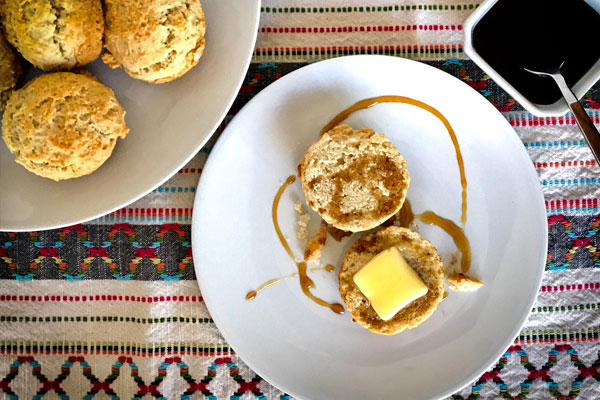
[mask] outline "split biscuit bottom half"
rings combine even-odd
[[[390,335],[414,328],[427,319],[435,310],[443,298],[444,292],[444,273],[442,261],[434,245],[410,229],[395,226],[391,226],[364,236],[357,240],[346,253],[339,274],[339,288],[341,296],[354,321],[374,333],[386,335]],[[385,321],[380,318],[353,280],[353,276],[374,257],[382,251],[391,247],[396,247],[409,266],[417,273],[429,290],[426,294],[408,304],[389,320]]]

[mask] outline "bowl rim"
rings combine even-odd
[[[465,54],[470,58],[487,74],[500,86],[529,112],[537,116],[561,116],[569,112],[569,108],[566,102],[562,98],[552,104],[546,105],[535,104],[529,100],[505,79],[492,67],[481,56],[474,48],[472,40],[472,36],[474,28],[480,20],[499,0],[484,0],[467,19],[464,24],[464,32],[465,36],[464,47]],[[600,58],[571,89],[579,100],[593,85],[596,81],[600,80]]]
[[[240,61],[239,67],[240,75],[231,79],[236,89],[229,93],[225,93],[223,105],[223,109],[219,114],[215,113],[215,120],[211,128],[206,130],[203,135],[195,134],[198,138],[190,149],[190,153],[180,157],[177,163],[165,170],[166,172],[161,176],[156,178],[153,184],[139,191],[123,200],[115,201],[110,205],[71,215],[67,218],[49,218],[42,221],[30,219],[24,222],[14,221],[7,222],[0,212],[0,232],[23,232],[52,230],[79,224],[88,224],[97,223],[104,224],[104,222],[98,222],[98,218],[105,216],[130,205],[144,197],[176,175],[178,171],[191,161],[213,136],[226,116],[237,97],[240,89],[247,74],[254,55],[260,22],[262,0],[248,0],[249,8],[253,12],[247,16],[251,18],[252,31],[248,38],[248,45],[245,53],[238,54]],[[102,63],[99,57],[93,63]],[[114,224],[114,220],[106,224]],[[0,141],[0,147],[5,144]],[[0,208],[2,201],[0,198]]]

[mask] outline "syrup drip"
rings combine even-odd
[[[337,241],[341,241],[344,237],[349,236],[353,233],[349,231],[344,231],[337,228],[330,224],[327,224],[326,228],[328,233]]]
[[[286,279],[292,278],[298,276],[298,272],[295,272],[288,275],[278,278],[269,280],[261,285],[256,289],[251,291],[245,296],[246,300],[250,300],[256,297],[259,292],[260,292],[269,286],[279,282]],[[309,272],[314,272],[324,270],[331,273],[334,269],[334,265],[328,265],[324,267],[315,267],[310,269]]]
[[[321,130],[322,134],[332,129],[354,112],[371,107],[377,104],[394,102],[413,105],[429,112],[438,118],[444,125],[448,132],[454,147],[455,152],[460,174],[460,180],[462,189],[461,224],[463,228],[466,224],[467,218],[466,214],[467,210],[467,184],[461,150],[455,133],[449,122],[438,110],[431,106],[418,100],[413,99],[408,97],[388,95],[389,96],[381,96],[365,99],[358,102],[340,113],[328,124]]]
[[[314,288],[315,285],[311,278],[307,275],[307,267],[306,263],[297,261],[280,229],[277,216],[277,212],[280,199],[287,186],[294,182],[296,177],[293,175],[288,177],[278,191],[274,199],[272,209],[272,218],[275,229],[282,245],[290,257],[296,265],[298,270],[297,275],[299,279],[302,290],[305,295],[318,304],[327,307],[336,313],[340,314],[344,313],[344,309],[342,305],[338,303],[329,303],[315,296],[310,292],[310,288]],[[247,299],[251,292],[246,297]],[[269,284],[275,283],[274,281]],[[250,296],[252,299],[254,296]]]
[[[428,224],[433,224],[441,228],[450,236],[451,236],[456,246],[461,254],[461,272],[465,273],[470,269],[471,257],[470,245],[463,229],[450,220],[439,216],[431,211],[427,211],[417,216],[421,221]]]
[[[398,226],[407,227],[417,218],[427,224],[432,224],[438,226],[448,234],[453,240],[457,248],[461,254],[461,272],[466,273],[470,267],[471,257],[470,244],[462,228],[458,226],[452,221],[442,217],[431,211],[427,211],[417,215],[413,214],[410,202],[406,199],[403,206],[397,215]]]
[[[410,202],[406,198],[402,207],[398,213],[396,218],[399,226],[407,228],[412,224],[415,218]]]

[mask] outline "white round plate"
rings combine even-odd
[[[465,84],[443,72],[423,64],[399,58],[376,56],[355,56],[316,63],[289,74],[262,91],[239,112],[218,141],[203,172],[196,197],[192,235],[196,273],[207,307],[226,340],[247,364],[275,386],[302,399],[431,399],[449,395],[474,379],[495,362],[516,337],[534,301],[541,279],[547,247],[547,231],[542,192],[532,164],[515,132],[489,102]],[[296,279],[289,279],[265,289],[253,301],[245,301],[245,294],[267,280],[289,274],[296,269],[279,242],[270,217],[274,195],[287,176],[294,174],[305,150],[318,138],[320,129],[339,112],[359,100],[380,95],[403,95],[426,102],[443,113],[455,129],[464,159],[468,184],[468,221],[465,229],[473,250],[472,274],[485,282],[477,293],[450,293],[432,316],[417,328],[394,336],[378,336],[353,323],[350,315],[338,315],[304,297]],[[346,122],[355,129],[369,127],[386,134],[405,157],[412,178],[408,196],[416,213],[429,210],[458,222],[460,217],[460,185],[455,153],[446,130],[438,119],[413,105],[383,104],[353,114]],[[337,244],[330,236],[320,261],[336,265],[335,273],[315,272],[311,274],[316,286],[315,294],[330,302],[340,302],[337,273],[345,251],[358,236],[354,235]],[[296,237],[295,199],[305,200],[297,181],[284,193],[279,208],[280,224],[296,255],[301,255],[304,247]],[[446,266],[455,250],[450,239],[438,228],[420,225],[418,231],[436,245]]]
[[[244,77],[253,51],[258,27],[260,0],[201,0],[207,21],[206,48],[199,64],[182,77],[172,82],[159,85],[146,83],[131,78],[121,70],[112,70],[98,59],[88,67],[103,83],[112,88],[126,112],[126,121],[131,131],[125,140],[119,140],[111,157],[103,166],[89,176],[58,182],[36,176],[14,162],[14,157],[0,139],[0,230],[15,231],[48,229],[88,220],[113,211],[141,197],[165,181],[192,158],[215,130],[232,104]]]

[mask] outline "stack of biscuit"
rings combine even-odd
[[[129,130],[125,123],[125,111],[116,98],[112,90],[101,83],[90,73],[80,68],[100,57],[104,43],[106,49],[103,59],[112,68],[120,67],[133,78],[153,83],[169,82],[183,75],[198,63],[204,49],[205,24],[203,11],[198,0],[175,0],[168,2],[157,0],[34,0],[26,1],[0,0],[0,17],[3,31],[0,35],[0,112],[4,110],[2,121],[2,136],[8,148],[15,156],[15,161],[37,175],[56,180],[75,178],[91,173],[101,166],[110,156],[118,138],[125,138]],[[35,78],[20,89],[16,89],[21,72],[21,63],[19,54],[33,66],[51,72]]]
[[[354,130],[346,125],[340,125],[325,133],[306,152],[298,168],[299,175],[307,204],[321,215],[324,221],[343,231],[360,232],[379,227],[403,207],[410,181],[410,177],[405,160],[394,145],[382,134],[369,129]],[[355,322],[375,333],[382,334],[394,334],[417,326],[431,315],[444,296],[444,273],[441,259],[433,245],[417,233],[403,227],[391,226],[362,237],[355,242],[346,253],[339,274],[339,289],[347,308]],[[382,320],[353,279],[354,275],[379,253],[391,247],[396,247],[405,261],[427,287],[427,293],[405,306],[388,320]]]

